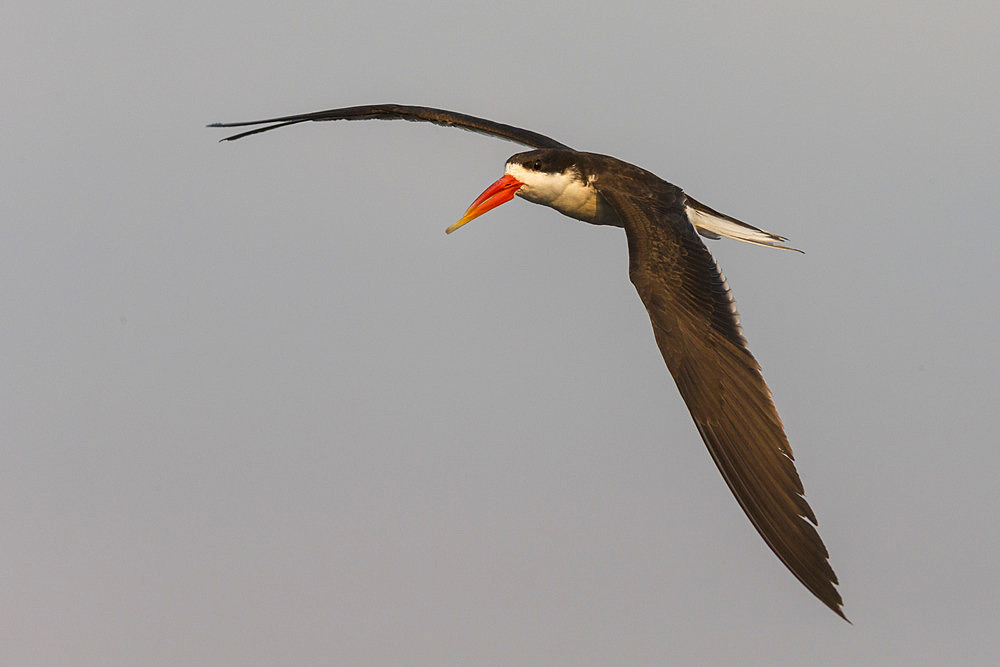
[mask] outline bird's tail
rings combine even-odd
[[[689,219],[699,233],[705,237],[714,239],[725,237],[744,242],[765,246],[801,252],[801,250],[784,245],[786,238],[758,228],[716,211],[686,195],[685,207]]]

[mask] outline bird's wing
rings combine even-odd
[[[656,342],[704,441],[733,494],[770,548],[812,593],[845,620],[835,574],[828,561],[828,553],[815,527],[816,519],[805,499],[783,426],[757,362],[748,349],[726,280],[685,214],[682,190],[626,163],[625,168],[601,176],[594,185],[619,216],[626,231],[630,260],[630,277],[650,315]]]
[[[229,141],[277,128],[308,121],[359,120],[405,120],[417,122],[427,122],[444,126],[451,126],[482,134],[496,137],[535,148],[569,149],[569,147],[553,139],[531,131],[460,113],[428,107],[386,104],[341,108],[296,115],[251,121],[227,123],[213,123],[208,127],[237,127],[259,125],[263,126],[227,137],[221,141]]]

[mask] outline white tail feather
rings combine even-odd
[[[688,197],[685,206],[686,212],[689,220],[699,233],[709,238],[727,237],[736,240],[753,244],[801,252],[801,250],[784,245],[786,238],[763,230],[720,213]]]

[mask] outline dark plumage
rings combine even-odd
[[[728,285],[698,233],[716,239],[720,234],[748,242],[779,247],[784,238],[742,223],[693,200],[680,189],[645,170],[609,156],[580,152],[541,134],[479,118],[433,108],[396,105],[368,105],[241,123],[216,123],[212,127],[263,126],[225,138],[231,140],[304,121],[398,119],[453,126],[538,148],[508,159],[507,175],[490,188],[451,230],[517,194],[581,220],[624,227],[628,243],[630,277],[650,316],[655,340],[706,445],[727,484],[755,527],[782,562],[816,597],[845,620],[835,574],[828,561],[828,553],[815,528],[816,518],[806,501],[784,430],[759,366],[748,349]]]

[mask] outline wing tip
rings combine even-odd
[[[845,614],[843,610],[843,602],[839,593],[834,588],[835,599],[829,601],[821,599],[822,602],[838,616],[850,625],[855,625]]]

